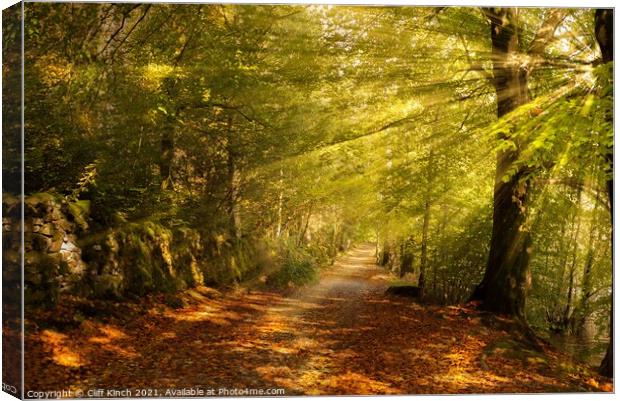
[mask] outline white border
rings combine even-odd
[[[267,4],[328,4],[351,5],[385,5],[408,6],[503,6],[577,8],[585,7],[590,8],[610,8],[615,7],[615,0],[591,0],[587,1],[567,0],[469,0],[382,0],[378,1],[358,0],[275,0],[269,1],[259,0],[193,1],[189,0],[153,1],[139,1],[130,0],[115,2],[134,3],[217,3]],[[466,397],[470,399],[482,399],[492,401],[500,400],[515,401],[525,398],[529,400],[571,400],[584,399],[607,400],[620,398],[618,394],[590,393],[581,393],[577,394],[534,394],[496,395],[492,394],[484,395],[446,395],[442,396],[426,395],[391,396],[380,396],[381,399],[412,400],[419,398],[434,400],[452,400],[456,397]],[[614,306],[614,321],[617,325],[619,315],[618,293],[616,283],[617,268],[620,257],[617,252],[618,246],[618,227],[615,223],[618,210],[618,180],[614,179],[614,208],[616,212],[614,216],[614,227],[616,231],[614,238]],[[321,396],[310,398],[318,400],[337,400],[348,401],[359,400],[360,396]],[[0,0],[0,7],[4,9],[18,2],[10,0]],[[614,357],[615,372],[619,372],[618,363],[618,344],[614,342],[616,351]],[[614,109],[614,132],[619,132],[620,122]],[[93,3],[106,1],[88,0],[61,0],[64,2]],[[16,400],[6,393],[0,391],[0,401]],[[270,397],[237,397],[246,400],[278,399]],[[619,41],[615,40],[614,53],[618,55]],[[614,72],[614,81],[618,82],[618,67]],[[614,152],[614,166],[618,169],[616,152]],[[287,399],[301,399],[310,397],[287,397]],[[178,400],[195,400],[198,398],[180,398]],[[2,182],[2,177],[0,173],[0,187]],[[615,39],[619,36],[616,29]],[[0,42],[0,59],[1,57],[1,40]],[[152,400],[169,400],[153,398]],[[2,355],[0,350],[0,361]]]

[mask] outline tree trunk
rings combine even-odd
[[[589,315],[588,308],[588,304],[589,300],[592,295],[591,280],[591,275],[594,258],[594,251],[590,244],[586,257],[586,260],[583,273],[581,287],[582,285],[581,295],[577,311],[578,315],[575,319],[575,327],[574,331],[578,338],[585,341],[589,341],[587,326],[586,328]]]
[[[161,147],[159,165],[159,170],[161,182],[161,188],[164,190],[172,187],[172,178],[171,174],[172,170],[172,164],[174,156],[174,126],[178,111],[173,108],[170,103],[165,106],[170,110],[165,114],[163,131],[160,144]],[[171,78],[165,78],[163,84],[163,91],[169,103],[173,99],[177,96],[177,92],[175,88],[176,84],[176,80]]]
[[[427,256],[428,236],[430,216],[431,202],[430,196],[433,183],[433,171],[435,167],[434,162],[434,153],[432,147],[429,152],[426,175],[427,177],[424,208],[423,222],[421,246],[420,259],[420,273],[418,281],[418,286],[421,290],[420,296],[424,298],[425,276],[428,260]]]
[[[526,226],[527,200],[529,181],[525,170],[521,169],[508,176],[509,170],[519,158],[519,144],[516,148],[500,152],[497,156],[494,196],[493,225],[489,257],[484,277],[471,296],[470,300],[481,301],[481,308],[494,312],[524,319],[525,300],[529,285],[531,238]],[[494,84],[497,97],[497,116],[500,118],[528,101],[527,86],[528,71],[517,60],[519,49],[519,37],[517,27],[517,10],[512,8],[500,8],[486,11],[491,23],[491,32]],[[506,134],[500,134],[499,140],[508,139]]]
[[[313,204],[311,203],[308,210],[305,222],[299,236],[298,241],[298,246],[301,246],[306,236],[307,231],[312,212],[313,206]],[[302,218],[303,219],[303,215]],[[303,220],[302,221],[303,224]]]
[[[576,258],[578,245],[576,241],[574,245],[573,256],[571,266],[569,272],[569,278],[567,292],[567,296],[565,306],[562,315],[562,326],[564,332],[571,327],[571,313],[574,291],[575,272],[576,264]]]
[[[278,196],[277,217],[276,238],[280,238],[282,229],[282,218],[283,198],[283,194],[284,190],[283,183],[283,171],[281,167],[280,169],[279,192]]]
[[[428,236],[431,204],[429,199],[427,198],[425,202],[425,207],[423,219],[423,224],[421,245],[420,260],[420,273],[418,283],[418,287],[421,288],[421,296],[424,296],[425,279],[425,275],[427,264],[427,250]]]
[[[601,51],[603,63],[613,62],[613,9],[597,9],[595,12],[595,35]],[[610,341],[604,358],[599,368],[599,372],[603,375],[609,377],[613,377],[613,287],[612,290],[612,304],[610,316]],[[606,184],[609,198],[612,224],[613,224],[613,173]],[[612,172],[613,172],[613,149],[608,149],[607,157],[607,161]],[[613,230],[612,232],[612,258],[613,261]],[[612,114],[608,118],[613,119]]]
[[[413,251],[414,245],[413,239],[410,235],[401,245],[401,256],[400,273],[400,277],[402,277],[408,273],[413,273],[413,267],[414,255]]]
[[[433,279],[432,290],[435,297],[437,294],[438,266],[444,266],[445,258],[445,252],[438,252],[436,249],[435,252],[438,256],[433,264]],[[437,237],[439,244],[444,243],[445,238],[444,234],[446,222],[448,217],[447,214],[447,209],[443,206],[441,215],[436,234],[436,239]]]
[[[390,245],[388,241],[384,241],[384,242],[381,253],[380,262],[379,261],[380,266],[387,266],[390,264],[391,258],[391,249]]]
[[[577,201],[575,214],[576,224],[576,228],[573,224],[572,253],[572,258],[570,267],[566,302],[562,316],[562,327],[565,332],[571,325],[571,319],[572,321],[571,313],[574,291],[575,272],[577,256],[579,245],[578,240],[581,227],[581,209],[582,187],[580,186],[577,191]]]
[[[227,177],[226,210],[228,218],[228,227],[231,238],[239,238],[237,208],[236,206],[238,193],[237,189],[238,173],[236,166],[236,156],[233,147],[232,139],[233,119],[232,115],[228,115],[227,124],[226,149]]]
[[[599,199],[600,195],[598,190],[597,190],[594,204],[593,215],[590,226],[590,230],[588,240],[587,250],[582,279],[581,284],[581,295],[577,309],[578,313],[575,324],[576,334],[582,339],[587,339],[586,332],[587,332],[586,327],[588,316],[589,316],[588,307],[589,300],[592,295],[591,275],[595,257],[595,251],[594,247],[595,237],[599,240],[601,231],[597,229],[598,222],[596,218],[596,214],[598,209]],[[600,235],[596,236],[597,230]]]
[[[167,116],[165,120],[165,125],[160,144],[160,153],[159,170],[161,182],[161,188],[164,190],[171,187],[172,181],[171,174],[174,149],[174,131],[173,124],[170,117]]]
[[[380,237],[379,230],[377,227],[375,230],[375,238],[376,236],[375,245],[375,260],[379,263],[380,252],[379,251],[379,243]]]
[[[338,223],[336,222],[333,226],[332,231],[331,248],[330,255],[334,258],[335,258],[339,250],[340,245],[338,240],[339,238],[339,234],[340,228]],[[335,259],[332,260],[335,261]]]
[[[559,239],[560,237],[559,253],[562,255],[560,263],[560,274],[555,286],[554,284],[554,294],[559,295],[555,302],[555,307],[554,307],[556,319],[556,324],[560,320],[559,316],[562,302],[561,295],[564,290],[565,277],[568,264],[568,256],[572,242],[572,238],[570,233],[574,232],[576,217],[576,211],[572,214],[568,228],[565,220],[562,224]],[[564,240],[568,229],[569,235],[568,241]],[[569,243],[565,246],[566,241]]]

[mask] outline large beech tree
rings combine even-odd
[[[603,63],[613,63],[614,59],[613,52],[613,10],[609,9],[598,9],[595,13],[595,35],[601,51]],[[601,374],[609,377],[613,377],[613,321],[613,295],[612,297],[612,306],[610,316],[610,341],[604,358],[601,364],[600,369]],[[609,178],[606,179],[606,184],[611,214],[611,220],[613,224],[613,147],[604,150],[606,151],[605,157],[607,161],[609,169]],[[605,116],[611,124],[613,117],[612,113]],[[613,247],[613,234],[612,236],[612,249]]]
[[[528,197],[531,184],[531,171],[524,167],[514,168],[525,145],[506,132],[499,133],[498,141],[508,143],[498,152],[494,186],[493,225],[489,255],[484,277],[471,296],[472,300],[480,301],[485,309],[520,318],[524,318],[525,302],[530,279],[530,267],[531,237],[526,222],[528,211]],[[523,54],[520,31],[519,10],[515,8],[492,8],[482,10],[489,20],[492,48],[493,80],[497,101],[497,117],[501,118],[523,105],[527,104],[529,100],[528,78],[543,52],[546,43],[550,41],[563,16],[562,11],[552,9],[541,26],[529,47],[527,54]]]

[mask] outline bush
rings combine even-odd
[[[318,278],[318,264],[316,259],[311,255],[307,249],[303,248],[297,248],[291,244],[285,243],[281,245],[280,254],[279,269],[269,275],[267,279],[267,284],[281,288],[291,286],[300,286],[312,283]]]

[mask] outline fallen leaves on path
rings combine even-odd
[[[441,394],[448,393],[614,391],[612,384],[585,367],[569,361],[567,357],[550,348],[536,353],[519,344],[509,332],[485,323],[485,315],[467,306],[444,307],[419,305],[408,300],[384,295],[388,277],[372,263],[372,249],[358,248],[324,273],[319,284],[287,296],[269,292],[243,291],[221,294],[206,288],[193,289],[181,295],[186,305],[177,309],[167,306],[166,296],[152,296],[135,303],[107,303],[69,299],[56,310],[29,314],[26,341],[26,389],[43,390],[110,388],[284,388],[287,394]],[[94,315],[75,319],[75,312],[85,310]]]

